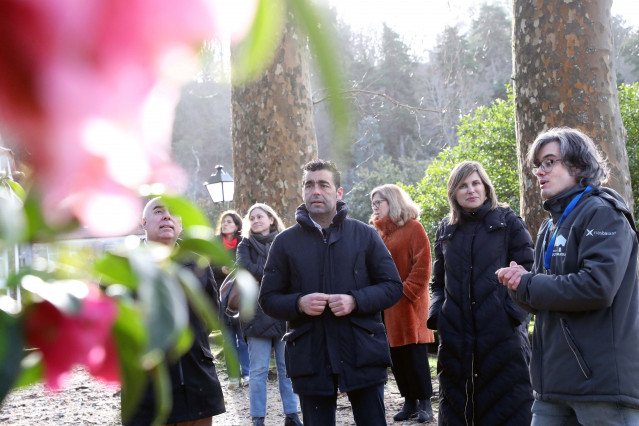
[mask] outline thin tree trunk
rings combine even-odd
[[[232,116],[233,164],[235,186],[235,206],[243,215],[254,202],[262,202],[271,206],[282,218],[287,226],[294,223],[295,211],[301,201],[301,166],[312,159],[317,158],[317,143],[313,118],[313,109],[308,64],[308,53],[303,38],[296,33],[294,26],[289,23],[286,27],[281,44],[277,50],[274,62],[258,81],[233,88],[231,94]]]
[[[625,132],[620,114],[616,78],[613,62],[613,41],[611,31],[611,0],[565,2],[557,0],[513,0],[513,30],[514,84],[517,138],[521,192],[521,214],[534,236],[545,215],[542,208],[542,202],[536,179],[525,160],[528,149],[538,134],[553,127],[564,126],[578,128],[591,137],[607,157],[611,167],[611,177],[607,185],[619,192],[632,208],[633,204],[625,142]]]

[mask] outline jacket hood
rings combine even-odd
[[[557,222],[570,202],[587,187],[585,185],[578,183],[563,193],[549,199],[543,203],[543,207],[551,214],[553,221]],[[628,220],[633,230],[637,230],[634,224],[633,215],[622,196],[613,189],[605,187],[594,187],[592,191],[584,194],[585,198],[592,196],[598,196],[606,200],[613,205],[616,209],[624,214]]]
[[[306,206],[303,202],[296,210],[296,221],[301,225],[306,227],[315,228],[315,227]],[[345,220],[348,214],[348,208],[345,202],[338,200],[336,206],[337,212],[332,221],[331,226],[339,224]]]

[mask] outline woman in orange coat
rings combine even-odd
[[[430,399],[432,395],[432,386],[428,356],[428,344],[434,341],[433,332],[427,328],[426,324],[429,308],[429,298],[428,285],[431,273],[431,256],[429,240],[419,220],[419,209],[404,190],[395,185],[383,185],[371,191],[372,209],[371,223],[375,226],[392,256],[403,283],[403,295],[399,302],[384,312],[384,321],[387,331],[393,365],[392,370],[401,394],[405,399],[403,409],[393,417],[397,421],[417,417],[418,423],[434,420]]]

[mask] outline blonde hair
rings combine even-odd
[[[454,167],[448,180],[447,189],[448,202],[450,207],[449,220],[449,224],[456,224],[460,218],[462,209],[456,199],[456,193],[459,188],[465,179],[473,173],[477,172],[484,186],[487,198],[491,203],[491,210],[501,207],[507,207],[507,204],[498,202],[495,190],[487,173],[481,164],[475,161],[463,161]]]
[[[419,220],[420,208],[401,187],[393,184],[387,184],[374,188],[370,195],[371,201],[376,194],[386,200],[389,206],[389,216],[391,221],[400,227],[412,219]],[[374,215],[372,215],[370,220],[373,221]]]
[[[247,213],[244,218],[245,225],[243,228],[243,234],[245,237],[249,237],[253,235],[251,228],[249,219],[252,212],[256,209],[260,209],[266,213],[268,217],[274,219],[273,223],[270,227],[269,232],[277,231],[280,232],[285,229],[284,225],[282,221],[275,211],[269,206],[263,203],[254,203],[249,209]]]

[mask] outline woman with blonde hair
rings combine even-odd
[[[464,161],[453,169],[449,178],[447,189],[450,212],[440,223],[435,239],[433,273],[431,285],[432,297],[428,321],[428,327],[439,332],[438,366],[440,387],[439,425],[529,425],[531,421],[532,391],[528,369],[531,351],[528,336],[528,315],[509,297],[507,288],[499,284],[496,273],[498,269],[509,265],[512,260],[530,270],[533,263],[533,242],[522,219],[505,204],[499,203],[491,181],[481,164],[473,161]]]
[[[291,381],[286,375],[284,352],[285,345],[282,339],[285,332],[285,322],[271,318],[264,313],[258,304],[252,319],[245,321],[241,318],[242,331],[248,342],[250,383],[249,392],[250,413],[253,426],[263,426],[266,413],[267,391],[267,381],[271,351],[274,349],[280,395],[285,416],[285,425],[296,426],[302,424],[297,413],[298,409],[298,396],[293,392]],[[239,244],[237,254],[237,260],[239,264],[252,274],[259,284],[262,280],[264,268],[270,247],[276,235],[285,229],[282,221],[272,208],[262,203],[257,203],[250,207],[244,221],[245,237]]]
[[[419,220],[419,208],[402,188],[389,184],[371,190],[371,197],[373,213],[370,220],[377,230],[392,256],[403,284],[403,295],[397,304],[384,311],[384,320],[390,345],[390,352],[393,365],[392,370],[401,394],[404,398],[404,405],[401,411],[394,415],[394,420],[399,421],[415,417],[419,423],[433,420],[433,414],[431,405],[432,387],[428,357],[428,344],[434,341],[433,332],[427,328],[426,320],[429,307],[429,297],[428,286],[431,270],[431,257],[429,240]]]

